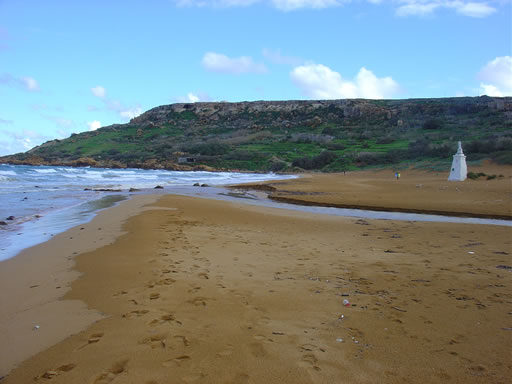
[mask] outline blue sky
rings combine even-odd
[[[25,151],[46,141],[116,123],[122,123],[155,106],[176,102],[361,98],[401,98],[475,96],[485,94],[496,96],[512,95],[512,12],[510,0],[243,0],[50,1],[0,0],[0,155]]]

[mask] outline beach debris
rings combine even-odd
[[[336,341],[337,342],[341,343],[345,341],[344,340],[343,338],[337,338]]]
[[[474,254],[476,253],[472,251],[468,251],[468,254]]]
[[[338,317],[338,320],[343,320],[345,316],[342,314]]]
[[[44,378],[49,379],[53,378],[53,377],[58,375],[58,373],[57,371],[49,370],[50,371],[46,371],[42,376]]]
[[[40,328],[40,326],[39,325],[35,325],[33,328],[33,330],[39,330]]]
[[[285,335],[284,332],[273,331],[272,334],[275,335]]]
[[[508,331],[512,331],[512,327],[506,327],[502,328],[502,330]]]
[[[394,306],[392,307],[391,308],[401,312],[406,312],[408,311]]]
[[[151,293],[149,297],[151,300],[158,299],[160,296],[160,294],[158,293]]]
[[[343,301],[343,305],[346,307],[350,307],[351,303],[350,304],[349,300],[345,299]]]
[[[504,265],[497,265],[496,268],[500,269],[511,270],[512,268],[512,266]]]
[[[164,189],[164,187],[160,185],[158,185],[153,188],[155,189]]]

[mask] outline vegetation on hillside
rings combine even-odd
[[[188,166],[221,169],[257,171],[278,171],[301,170],[342,171],[366,166],[397,164],[408,161],[443,160],[450,162],[460,139],[469,161],[488,158],[501,163],[512,164],[512,98],[479,98],[396,100],[354,100],[176,104],[154,108],[124,125],[115,125],[88,132],[73,135],[67,139],[48,142],[26,153],[0,158],[4,162],[32,163],[180,169],[184,169]],[[183,165],[187,157],[194,162]]]

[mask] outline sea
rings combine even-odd
[[[0,261],[13,257],[24,249],[48,240],[53,236],[77,225],[90,221],[98,211],[112,206],[130,197],[135,193],[171,193],[177,191],[181,194],[195,195],[199,191],[204,194],[210,188],[192,187],[197,184],[213,187],[234,184],[291,178],[296,176],[265,173],[217,172],[197,171],[193,172],[157,170],[129,169],[80,168],[52,166],[33,166],[0,164]],[[137,192],[128,192],[135,188]],[[163,188],[155,189],[158,185]]]

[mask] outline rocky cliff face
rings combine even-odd
[[[225,102],[214,102],[180,103],[156,107],[133,119],[130,123],[135,124],[161,123],[171,120],[174,115],[186,112],[192,113],[201,118],[217,119],[235,117],[245,114],[256,116],[260,114],[275,113],[278,120],[281,116],[298,115],[309,115],[318,112],[330,111],[335,117],[346,117],[350,118],[373,117],[391,118],[399,115],[420,114],[429,115],[436,113],[443,115],[452,115],[470,113],[477,113],[487,109],[493,110],[512,111],[512,98],[499,98],[481,97],[477,98],[416,99],[404,100],[377,100],[355,99],[304,101],[264,101],[229,103]]]

